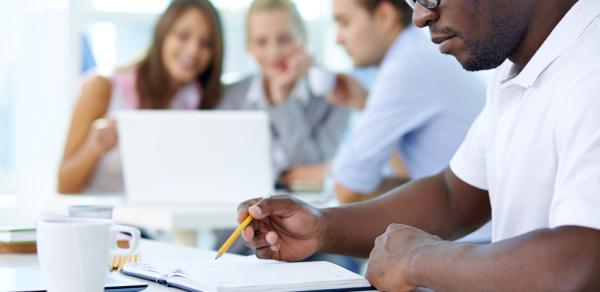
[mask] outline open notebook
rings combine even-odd
[[[127,264],[121,272],[127,275],[141,278],[187,291],[325,291],[361,291],[373,289],[370,283],[363,277],[334,264],[327,262],[303,262],[293,263],[241,257],[237,258],[224,258],[217,261],[213,260],[204,260]]]

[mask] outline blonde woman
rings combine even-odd
[[[308,80],[329,79],[334,83],[335,78],[334,74],[312,65],[312,59],[305,49],[307,36],[303,21],[294,3],[289,0],[256,0],[250,6],[247,18],[247,48],[260,67],[260,72],[227,87],[219,108],[224,109],[253,110],[264,110],[270,115],[272,126],[273,163],[280,183],[288,187],[295,184],[317,186],[322,185],[327,162],[333,158],[347,126],[349,110],[328,103],[326,96],[331,92],[323,92],[323,88],[315,88],[314,82]]]

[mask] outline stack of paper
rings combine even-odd
[[[233,292],[252,291],[359,291],[368,290],[372,287],[365,278],[329,262],[299,262],[295,263],[246,259],[230,258],[217,261],[213,260],[141,263],[127,265],[122,271],[125,274],[189,291],[229,291]]]
[[[35,228],[31,227],[0,227],[0,253],[35,253],[36,249],[35,241],[36,239],[36,233]]]

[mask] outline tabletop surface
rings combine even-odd
[[[140,247],[141,258],[145,261],[155,261],[188,260],[214,258],[215,251],[192,248],[154,241],[146,240],[142,240]],[[22,255],[0,254],[0,268],[17,268],[39,266],[37,256],[34,254]],[[150,286],[143,291],[153,292],[174,291],[182,292],[179,289],[169,288],[148,282],[139,280],[135,278],[125,276],[118,273],[113,274],[118,277],[122,277],[144,283]]]

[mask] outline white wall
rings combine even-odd
[[[7,22],[0,25],[0,38],[4,43],[0,52],[0,84],[8,85],[9,90],[3,91],[11,102],[12,120],[12,133],[7,144],[12,145],[13,167],[12,182],[15,186],[20,210],[17,214],[20,218],[27,219],[34,217],[43,196],[54,190],[55,173],[62,148],[66,127],[75,90],[74,81],[79,58],[77,50],[73,48],[69,30],[68,0],[21,0],[17,1],[1,0],[0,5],[0,19]],[[11,220],[20,219],[11,216]]]

